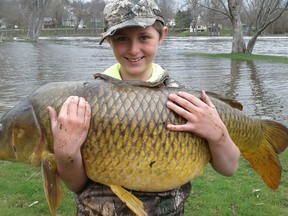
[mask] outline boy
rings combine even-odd
[[[164,24],[164,20],[159,9],[154,0],[114,0],[106,5],[104,10],[105,32],[102,36],[101,45],[106,39],[119,63],[107,69],[104,73],[121,80],[139,80],[152,82],[163,81],[167,85],[179,85],[169,79],[166,70],[153,62],[159,48],[168,32],[168,28]],[[48,107],[54,140],[54,148],[58,171],[61,178],[68,188],[76,193],[78,215],[134,215],[111,191],[108,187],[90,181],[86,175],[82,162],[81,147],[86,138],[89,127],[91,115],[91,108],[85,99],[75,96],[71,96],[64,103],[58,115],[53,108]],[[177,95],[170,95],[167,99],[167,107],[187,120],[185,125],[167,125],[167,129],[175,131],[187,131],[204,138],[208,141],[212,157],[211,164],[216,171],[224,175],[230,176],[237,170],[240,152],[231,139],[213,104],[203,90],[201,100],[182,91]],[[184,203],[191,191],[191,182],[168,192],[155,193],[131,192],[143,202],[147,215],[184,215]],[[60,125],[66,129],[60,131]]]

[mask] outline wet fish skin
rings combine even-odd
[[[146,83],[137,82],[132,84],[114,80],[110,78],[103,77],[106,81],[100,79],[86,83],[80,82],[67,82],[47,84],[40,88],[18,105],[7,113],[1,120],[2,128],[0,136],[0,160],[16,160],[42,166],[45,191],[51,212],[55,213],[61,197],[58,182],[49,190],[50,181],[49,176],[58,177],[54,174],[53,163],[53,139],[51,131],[49,117],[46,109],[48,105],[53,106],[58,111],[68,96],[77,95],[86,98],[92,106],[92,118],[88,135],[82,149],[82,154],[87,174],[92,180],[109,185],[118,196],[122,190],[118,186],[141,191],[164,191],[180,186],[201,174],[211,158],[207,142],[203,139],[186,132],[174,132],[166,130],[167,123],[179,124],[186,121],[165,107],[168,95],[183,90],[199,96],[199,93],[187,89],[175,88],[168,88],[160,85],[153,87],[148,87]],[[239,148],[244,157],[248,160],[270,188],[276,189],[280,183],[281,175],[281,165],[276,155],[287,149],[288,139],[287,128],[280,123],[251,118],[247,116],[211,95],[212,100],[229,132],[232,139]],[[132,209],[140,204],[130,205]],[[123,200],[131,198],[124,196]],[[233,106],[238,103],[231,103]]]
[[[153,88],[146,88],[128,85],[124,87],[122,82],[117,86],[105,81],[96,80],[85,85],[81,82],[73,83],[64,83],[52,84],[36,91],[29,99],[35,114],[35,129],[39,135],[31,146],[37,147],[40,140],[45,140],[39,153],[24,152],[24,162],[29,156],[34,164],[39,164],[38,156],[43,151],[53,152],[53,143],[49,117],[46,110],[47,105],[52,105],[58,111],[68,96],[76,94],[85,98],[92,104],[92,119],[88,137],[82,149],[82,153],[86,171],[89,177],[96,181],[107,185],[118,184],[130,189],[144,191],[163,191],[175,188],[201,174],[211,157],[206,143],[203,139],[199,139],[190,133],[177,133],[166,130],[167,123],[183,123],[185,120],[169,111],[166,105],[168,92],[175,92],[179,89]],[[193,138],[193,148],[190,143]],[[31,129],[26,134],[29,136]],[[177,175],[177,181],[173,178]]]

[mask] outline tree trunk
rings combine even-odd
[[[228,5],[230,16],[231,21],[233,26],[233,34],[232,49],[232,53],[244,53],[246,50],[246,45],[244,41],[242,26],[242,24],[240,16],[240,6],[242,1],[240,0],[228,0]]]
[[[47,9],[51,1],[52,0],[33,0],[32,4],[31,2],[31,7],[32,11],[28,33],[29,39],[35,42],[39,40],[40,32],[42,28],[43,22],[45,15],[45,11],[47,11]]]
[[[252,54],[250,53],[252,53],[258,37],[260,35],[255,35],[253,36],[252,36],[247,45],[246,53]]]

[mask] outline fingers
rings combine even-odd
[[[90,124],[91,114],[91,108],[90,104],[86,101],[85,102],[85,109],[84,122],[84,126],[85,128],[89,128]]]
[[[202,101],[212,108],[216,108],[215,107],[211,100],[207,95],[204,90],[203,91],[202,89],[201,96]]]
[[[181,102],[185,103],[186,102],[181,100],[183,99],[179,98],[175,101],[173,101],[174,103],[173,103],[169,101],[168,101],[166,105],[169,109],[173,111],[187,120],[188,120],[189,116],[190,116],[190,112],[184,109],[181,105],[180,106],[176,105],[178,104],[181,104]],[[177,100],[179,102],[176,102]],[[178,103],[176,104],[175,103],[176,103]]]
[[[200,129],[205,127],[216,119],[216,116],[218,119],[218,114],[216,109],[211,109],[215,107],[210,99],[203,90],[200,98],[185,92],[178,92],[178,94],[171,94],[168,96],[169,102],[168,100],[166,107],[173,111],[188,121],[184,124],[177,125],[173,124],[168,124],[167,129],[175,131],[185,131],[196,132]]]
[[[177,104],[185,109],[190,112],[196,111],[198,107],[199,108],[205,108],[205,105],[207,108],[207,105],[212,108],[216,108],[215,107],[211,100],[206,94],[204,90],[202,90],[201,94],[201,98],[199,98],[195,96],[185,92],[178,92],[178,94],[170,94],[168,97],[170,101]],[[175,111],[177,110],[172,109]],[[179,114],[181,113],[176,112]]]
[[[68,96],[67,102],[68,100],[67,105],[67,115],[78,115],[78,111],[80,98],[77,96],[70,96],[69,98]]]
[[[203,101],[195,96],[191,94],[184,92],[178,92],[178,94],[171,94],[167,97],[173,102],[176,103],[184,108],[189,111],[193,111],[196,107],[200,107],[203,103]]]
[[[80,97],[79,99],[78,97],[78,106],[76,106],[76,111],[74,111],[78,114],[76,115],[83,116],[85,119],[86,109],[87,109],[86,104],[86,100],[84,98]]]
[[[83,122],[84,126],[85,127],[89,127],[91,115],[91,107],[89,103],[82,97],[74,96],[69,96],[63,104],[60,110],[58,117],[57,118],[57,113],[54,108],[50,107],[51,106],[47,107],[48,112],[50,117],[52,126],[57,124],[58,121],[62,122],[69,119],[84,119],[80,122]]]
[[[169,130],[180,132],[183,131],[189,131],[190,128],[189,127],[187,124],[177,125],[171,124],[167,124],[166,128]]]
[[[52,127],[56,126],[57,122],[57,113],[54,108],[53,109],[50,105],[49,107],[48,105],[47,110],[50,118],[51,124]]]
[[[66,100],[63,104],[60,111],[59,115],[75,115],[84,117],[85,116],[86,108],[86,100],[82,97],[75,96],[71,96],[66,99]]]

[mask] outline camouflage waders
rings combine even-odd
[[[135,214],[111,191],[109,187],[102,185],[98,183],[90,183],[86,189],[80,194],[76,194],[77,210],[77,216],[135,216]],[[130,192],[133,194],[143,202],[146,211],[149,216],[184,216],[184,204],[189,195],[191,191],[191,184],[190,182],[177,189],[169,190],[171,191],[153,193],[132,191]]]

